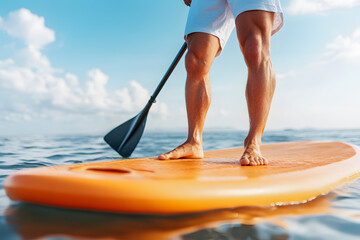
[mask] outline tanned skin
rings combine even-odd
[[[268,164],[268,160],[261,155],[261,138],[265,128],[276,84],[274,71],[272,65],[270,55],[270,41],[273,23],[274,13],[265,11],[255,10],[257,11],[246,11],[237,16],[235,21],[238,40],[241,51],[248,69],[248,76],[246,88],[246,97],[250,124],[250,128],[247,136],[244,141],[244,151],[240,159],[241,165],[255,166]],[[210,105],[211,98],[209,76],[210,68],[217,54],[221,49],[219,39],[211,34],[197,32],[188,35],[188,51],[185,58],[185,63],[187,74],[185,92],[188,123],[188,137],[185,142],[171,151],[157,156],[161,160],[187,158],[203,158],[202,133],[207,112]],[[192,0],[184,0],[185,4],[190,6]]]

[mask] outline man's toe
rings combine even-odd
[[[258,165],[257,161],[253,158],[250,158],[250,165],[253,166],[257,166]]]
[[[158,157],[159,160],[164,160],[168,159],[167,154],[160,154]]]
[[[250,162],[248,158],[244,157],[242,157],[240,161],[241,165],[246,166],[250,164]]]

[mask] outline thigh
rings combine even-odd
[[[250,11],[246,11],[241,13],[237,16],[235,21],[237,34],[240,44],[244,43],[248,37],[255,37],[253,36],[261,37],[264,43],[270,41],[271,34],[272,34],[274,18],[275,13],[261,10],[252,10]]]
[[[250,28],[252,31],[252,28],[257,26],[264,34],[268,34],[271,25],[270,33],[271,31],[271,35],[276,33],[283,25],[283,15],[280,0],[227,0],[230,8],[233,14],[236,21],[237,33],[241,30],[243,30],[239,33],[245,32]]]

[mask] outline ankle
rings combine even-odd
[[[185,142],[191,145],[202,147],[202,141],[200,140],[201,141],[193,139],[189,139]]]
[[[202,146],[202,138],[201,134],[190,134],[189,133],[188,138],[186,142],[192,145],[195,145]]]
[[[202,144],[202,139],[200,138],[188,137],[188,140],[187,138],[186,143],[196,146],[200,146],[201,148]]]
[[[244,145],[246,147],[250,145],[255,145],[260,146],[261,144],[261,137],[263,136],[259,135],[249,135],[245,138]]]

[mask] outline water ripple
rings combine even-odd
[[[24,163],[9,165],[3,165],[2,164],[1,169],[13,169],[17,170],[26,168],[30,168],[41,167],[48,166],[47,164],[39,162],[38,163],[34,163],[22,162]]]
[[[16,153],[6,152],[0,152],[0,157],[6,156],[17,155]]]
[[[8,200],[2,187],[5,177],[17,170],[27,168],[107,161],[122,159],[117,153],[104,143],[102,136],[85,135],[77,136],[42,136],[0,137],[0,214],[4,212],[0,217],[0,236],[6,239],[19,239],[21,229],[31,225],[34,229],[28,233],[37,232],[42,233],[36,238],[58,237],[59,233],[71,238],[71,234],[74,224],[82,223],[78,227],[82,228],[84,239],[90,238],[89,227],[89,219],[93,219],[91,232],[101,237],[123,236],[122,233],[129,233],[130,229],[120,229],[127,224],[135,229],[132,233],[144,240],[142,232],[153,230],[158,234],[165,230],[162,224],[170,224],[174,229],[173,235],[179,225],[186,222],[181,222],[185,217],[177,218],[122,215],[74,211],[52,208],[43,208],[32,205],[18,205],[8,206]],[[293,206],[293,212],[276,217],[277,224],[267,221],[260,222],[255,224],[244,224],[237,220],[231,221],[211,222],[211,217],[207,220],[202,220],[200,225],[187,231],[181,230],[175,239],[247,239],[300,239],[358,239],[360,235],[360,179],[337,190],[335,196],[325,202],[332,205],[330,209],[335,212],[316,214],[295,214],[307,209],[306,205]],[[360,145],[360,129],[339,130],[288,129],[280,131],[266,131],[262,140],[264,144],[288,141],[321,140],[330,140],[347,142]],[[185,141],[186,133],[179,132],[169,133],[146,132],[141,140],[131,158],[136,158],[154,156],[170,150]],[[210,150],[239,147],[243,145],[247,132],[243,131],[218,132],[205,132],[203,138],[205,150]],[[108,231],[114,235],[103,235]],[[64,226],[68,228],[69,232],[65,231]],[[60,227],[52,231],[54,226]],[[68,219],[77,218],[72,222]],[[63,216],[60,222],[58,216]],[[191,219],[188,221],[195,221],[196,218]],[[242,212],[236,212],[240,216]],[[42,224],[36,224],[38,220]],[[102,222],[107,223],[100,226]],[[19,230],[9,230],[14,228]],[[212,223],[205,224],[208,221]],[[145,229],[150,224],[149,228]]]

